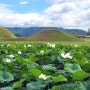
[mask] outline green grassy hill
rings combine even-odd
[[[30,40],[33,41],[79,41],[80,39],[76,37],[75,36],[61,31],[57,30],[42,30],[37,33],[27,38]]]
[[[6,28],[5,27],[1,27],[0,25],[0,39],[11,39],[16,38],[16,36]]]

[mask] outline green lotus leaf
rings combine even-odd
[[[55,86],[53,86],[51,90],[61,90],[59,85]]]
[[[54,82],[59,82],[66,81],[68,80],[64,77],[66,76],[60,75],[56,77],[52,77],[52,78]]]
[[[52,66],[52,64],[47,64],[49,65],[42,65],[42,69],[45,70],[49,70],[56,71],[57,70],[56,67]]]
[[[30,68],[35,68],[39,66],[37,63],[33,62],[29,63],[31,64],[27,64],[27,67]]]
[[[35,62],[39,59],[36,57],[35,58],[35,54],[33,54],[29,56],[29,61]]]
[[[82,66],[88,63],[88,61],[86,57],[84,57],[80,59],[76,59],[75,57],[74,62],[77,62],[75,63],[80,64],[80,66]]]
[[[72,79],[75,81],[79,80],[80,81],[84,79],[88,76],[86,72],[84,71],[78,71],[73,74],[72,75]]]
[[[85,86],[81,81],[80,84],[77,85],[72,88],[72,90],[87,90]]]
[[[0,81],[1,83],[8,82],[14,80],[14,76],[10,73],[5,71],[0,71]]]
[[[73,63],[75,64],[70,63],[66,63],[64,66],[64,68],[67,72],[72,73],[74,73],[78,71],[82,70],[79,64]]]
[[[24,59],[20,56],[16,56],[15,58],[18,63],[22,63],[22,59]]]
[[[83,67],[83,70],[88,71],[90,71],[90,63],[86,63]]]
[[[0,88],[0,90],[14,90],[13,87],[2,87],[4,88]]]
[[[2,65],[1,63],[0,65],[0,70],[1,70],[3,66]]]
[[[21,88],[22,86],[22,82],[18,81],[14,83],[13,88]]]
[[[39,77],[39,76],[41,73],[41,71],[37,69],[30,69],[29,72],[31,72],[34,77]]]
[[[85,80],[84,84],[87,90],[89,90],[90,88],[90,80],[86,81]]]
[[[28,90],[43,90],[43,89],[46,85],[43,84],[38,82],[33,82],[29,83],[26,85],[27,89]]]

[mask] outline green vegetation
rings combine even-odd
[[[0,27],[0,39],[12,39],[17,37],[7,29],[4,27]]]
[[[12,34],[9,30],[3,27],[0,27],[0,41],[2,41],[2,43],[5,42],[19,42],[17,43],[21,42],[19,43],[24,42],[22,43],[29,42],[34,43],[38,42],[45,43],[45,42],[58,43],[62,45],[73,45],[78,44],[76,45],[83,46],[81,45],[86,46],[90,46],[90,38],[79,38],[75,36],[61,31],[48,29],[42,30],[35,34],[27,38],[28,37],[20,37],[16,38],[16,36]]]
[[[67,34],[67,33],[55,30],[43,30],[35,34],[30,37],[26,38],[17,38],[10,32],[6,28],[0,27],[0,39],[3,39],[0,44],[0,90],[89,90],[90,88],[90,38],[86,38],[82,39],[76,37],[70,34]]]
[[[56,30],[42,30],[37,33],[33,35],[28,38],[30,41],[59,41],[57,42],[62,41],[79,41],[81,40],[73,35],[63,32]]]
[[[24,43],[29,43],[27,42],[32,43],[39,43],[37,42],[42,43],[46,43],[50,42],[51,43],[60,44],[66,46],[73,46],[71,45],[75,46],[73,45],[84,46],[90,46],[90,39],[88,38],[81,39],[80,41],[33,41],[27,40],[24,38],[18,38],[20,39],[17,38],[15,39],[5,39],[0,41],[2,43],[19,43],[17,44]]]
[[[65,46],[60,44],[48,43],[24,43],[26,42],[20,43],[4,43],[6,42],[2,43],[4,44],[0,43],[0,90],[89,90],[90,88],[90,47],[88,46],[79,46],[73,45]]]

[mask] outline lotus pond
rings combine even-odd
[[[66,46],[58,44],[46,43],[2,43],[4,44],[0,44],[0,90],[90,90],[90,47],[88,46],[84,46],[72,45]]]

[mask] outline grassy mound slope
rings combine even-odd
[[[27,38],[30,39],[32,41],[77,41],[78,40],[79,42],[79,38],[76,37],[70,34],[56,30],[42,30],[37,33]]]
[[[0,27],[0,39],[11,39],[16,38],[16,36],[6,28],[4,27]]]

